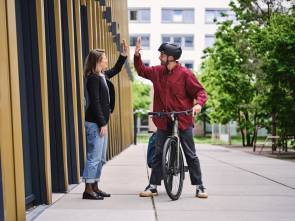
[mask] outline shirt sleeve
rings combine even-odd
[[[100,101],[99,86],[99,78],[95,77],[90,77],[87,83],[87,87],[89,95],[90,100],[90,104],[89,108],[91,112],[95,118],[95,120],[99,127],[101,127],[107,124],[105,119],[103,113]]]
[[[117,62],[116,63],[113,68],[110,69],[106,71],[105,72],[104,74],[109,78],[111,78],[117,74],[121,71],[123,64],[124,66],[125,61],[127,58],[127,56],[123,56],[121,54],[118,58]]]
[[[197,100],[197,103],[201,105],[203,107],[205,104],[208,98],[207,94],[205,90],[201,84],[197,79],[195,75],[192,73],[190,73],[187,78],[186,81],[186,86],[188,94],[193,98]]]
[[[135,56],[134,54],[134,65],[137,72],[139,76],[140,76],[147,79],[151,80],[153,82],[156,77],[156,68],[154,66],[150,67],[145,66],[143,62],[142,61],[140,53],[138,56]]]

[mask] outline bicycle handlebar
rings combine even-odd
[[[156,116],[158,117],[170,115],[170,116],[173,115],[178,115],[183,114],[188,115],[192,114],[192,109],[188,109],[190,110],[180,111],[164,112],[148,112],[148,115]]]

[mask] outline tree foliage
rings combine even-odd
[[[150,92],[150,85],[148,85],[140,81],[136,80],[135,79],[132,83],[132,87],[133,105],[133,111],[139,113],[148,112],[149,110],[150,105],[151,101]]]
[[[259,79],[263,83],[265,90],[261,90],[260,96],[265,98],[265,101],[262,106],[272,114],[274,127],[273,130],[277,128],[281,136],[295,134],[295,53],[295,10],[293,9],[289,14],[285,13],[279,13],[272,15],[269,21],[269,25],[264,28],[255,36],[254,41],[257,46],[257,52],[261,57],[263,64],[262,68],[263,72]]]
[[[231,119],[237,121],[243,138],[243,145],[252,145],[257,133],[258,126],[271,128],[274,135],[278,132],[282,135],[290,134],[295,135],[295,65],[294,61],[295,51],[295,14],[290,1],[280,1],[260,0],[258,1],[242,0],[230,4],[232,9],[236,15],[237,21],[226,21],[220,24],[219,28],[216,34],[216,41],[213,47],[206,50],[203,64],[201,80],[207,88],[209,96],[208,106],[210,113],[211,121],[227,124]]]

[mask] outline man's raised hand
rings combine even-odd
[[[141,49],[141,37],[140,36],[138,37],[137,38],[135,50],[135,56],[138,56]]]

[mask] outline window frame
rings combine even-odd
[[[183,50],[194,50],[195,44],[195,38],[194,34],[161,34],[161,40],[163,43],[168,41],[163,41],[164,36],[165,37],[169,37],[170,40],[167,42],[174,43],[175,43],[174,38],[177,37],[181,37],[181,45],[180,45]],[[186,40],[185,42],[185,37],[192,37],[192,47],[187,47],[185,46]],[[173,38],[173,41],[171,41],[171,38]]]
[[[231,13],[235,14],[234,13],[230,8],[205,8],[205,14],[204,12],[205,17],[204,18],[205,24],[215,24],[221,21],[217,20],[221,17],[226,19],[224,20],[232,20],[230,19],[231,15],[230,13]],[[217,11],[219,11],[220,16],[219,17],[215,17],[213,18],[217,18],[216,19],[215,23],[213,19],[213,21],[208,21],[207,18],[207,11],[215,11],[215,16]],[[223,17],[221,15],[221,13],[225,13],[229,15],[225,17]]]
[[[184,65],[188,63],[192,64],[192,68],[188,68],[189,69],[192,71],[194,70],[194,60],[180,60],[179,63],[183,66],[187,68],[186,66]]]
[[[151,8],[149,7],[130,7],[132,8],[128,8],[128,22],[131,23],[144,23],[148,24],[151,23]],[[142,20],[138,18],[136,19],[138,20],[131,20],[131,16],[130,15],[131,11],[135,11],[137,12],[137,17],[139,17],[139,13],[138,12],[141,10],[148,10],[149,12],[149,20]]]
[[[150,49],[151,45],[151,35],[148,33],[133,34],[135,33],[131,34],[129,34],[129,41],[130,47],[136,47],[135,46],[135,45],[133,46],[131,43],[130,39],[131,37],[135,37],[137,39],[138,36],[141,36],[141,38],[144,37],[148,37],[149,39],[148,46],[144,46],[142,43],[142,48],[146,49]]]
[[[186,8],[180,7],[182,8],[177,8],[163,7],[165,8],[161,8],[161,23],[164,24],[195,24],[195,9],[193,8]],[[182,13],[182,21],[174,21],[173,19],[173,15],[174,15],[172,12],[172,19],[171,21],[165,20],[163,20],[163,11],[165,10],[169,10],[173,12],[174,11],[181,11]],[[183,12],[185,11],[192,11],[192,21],[185,21]]]

